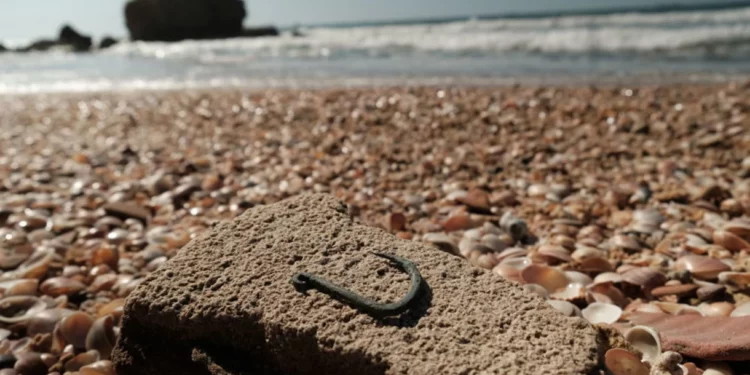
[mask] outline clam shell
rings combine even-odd
[[[47,309],[37,313],[28,321],[27,333],[32,336],[38,334],[52,333],[59,321],[74,313],[72,310],[59,308],[54,308],[50,309]]]
[[[734,220],[725,224],[722,229],[727,232],[731,233],[737,236],[746,241],[750,241],[750,223]]]
[[[716,278],[722,272],[729,271],[730,267],[719,260],[704,256],[696,255],[689,255],[679,258],[675,263],[675,269],[681,271],[685,270],[690,272],[696,278],[704,280],[711,280]]]
[[[36,295],[39,283],[38,279],[18,279],[16,280],[11,280],[0,282],[0,291],[6,296],[14,296],[27,295],[31,296]]]
[[[577,268],[578,270],[586,272],[608,272],[614,270],[611,264],[607,259],[596,257],[583,259],[579,264]]]
[[[718,230],[713,233],[713,239],[714,243],[723,247],[731,251],[735,251],[736,252],[750,249],[750,243],[746,241],[742,238],[728,231]]]
[[[703,303],[698,306],[699,311],[705,316],[730,316],[735,307],[732,303],[726,302],[716,302],[714,303]]]
[[[521,277],[519,269],[510,265],[500,263],[493,268],[492,272],[497,275],[502,277],[507,280],[514,281],[520,283],[524,282]]]
[[[649,375],[649,367],[641,361],[636,354],[630,352],[624,349],[616,348],[608,350],[605,354],[605,363],[608,370],[614,375]]]
[[[521,276],[524,282],[538,284],[545,288],[549,293],[553,293],[559,289],[567,287],[568,280],[563,272],[557,269],[540,265],[532,264],[521,270]]]
[[[67,343],[71,344],[74,348],[79,349],[85,348],[86,339],[88,332],[94,321],[88,314],[81,312],[76,312],[62,319],[59,324],[60,333]]]
[[[627,297],[616,287],[610,283],[602,283],[589,286],[588,290],[595,301],[600,302],[605,302],[600,296],[606,296],[608,303],[614,304],[618,306],[625,306],[629,301]]]
[[[611,243],[614,247],[622,249],[629,252],[635,252],[639,251],[642,247],[637,240],[630,236],[624,235],[616,235],[611,239]]]
[[[47,307],[45,303],[39,298],[31,296],[9,296],[0,300],[0,322],[8,324],[13,324],[25,322],[27,321]]]
[[[586,286],[592,284],[593,280],[587,275],[583,273],[575,271],[565,271],[566,276],[571,283],[577,283]]]
[[[702,315],[699,309],[695,307],[683,304],[655,301],[651,303],[657,306],[667,313],[673,315],[688,315],[686,314]]]
[[[546,263],[551,264],[556,264],[562,262],[570,262],[572,259],[568,250],[561,246],[555,245],[541,245],[535,254],[535,258],[540,259]]]
[[[85,346],[88,351],[95,350],[101,355],[101,359],[109,359],[116,340],[116,335],[114,327],[114,321],[110,314],[96,320],[91,327],[86,338]]]
[[[528,254],[528,250],[523,248],[514,247],[508,248],[504,250],[497,255],[497,259],[502,262],[503,260],[513,258],[524,257]]]
[[[593,258],[606,258],[606,253],[599,249],[589,246],[580,246],[571,254],[571,258],[577,261],[582,261],[586,259]]]
[[[567,301],[555,300],[549,300],[546,302],[552,306],[552,307],[566,316],[573,317],[580,317],[582,316],[581,312],[579,308],[573,304]]]
[[[96,362],[100,360],[100,354],[95,350],[91,350],[84,352],[77,355],[65,363],[64,370],[73,372],[77,371],[82,367]]]
[[[116,375],[112,362],[108,360],[101,360],[82,367],[81,367],[79,371],[79,375]]]
[[[666,277],[660,272],[648,267],[640,267],[636,268],[633,268],[622,274],[623,282],[649,290],[662,285],[667,281]]]
[[[615,284],[623,281],[622,275],[614,272],[605,272],[597,275],[593,280],[593,284],[611,283]]]
[[[585,299],[586,295],[586,291],[584,285],[577,283],[569,283],[566,287],[555,292],[551,294],[551,298],[558,300],[572,301]]]
[[[4,272],[0,277],[0,281],[23,278],[32,278],[37,279],[46,274],[54,258],[55,254],[54,250],[49,248],[44,248],[43,250],[39,250],[34,253],[15,270],[10,272]]]
[[[86,287],[83,283],[66,277],[54,277],[44,281],[40,286],[40,290],[43,294],[55,297],[62,295],[73,295],[83,291]]]
[[[671,295],[675,295],[679,297],[686,296],[692,294],[698,289],[698,286],[694,284],[679,284],[677,285],[667,285],[655,288],[651,291],[651,295],[655,297],[662,297]]]
[[[604,323],[611,324],[619,320],[622,314],[622,309],[615,305],[597,302],[595,302],[590,304],[582,310],[582,316],[592,324]]]
[[[624,336],[624,337],[632,346],[643,354],[643,361],[651,362],[657,359],[662,352],[661,345],[661,341],[658,333],[652,328],[645,326],[635,326],[627,331]]]

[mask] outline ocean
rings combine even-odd
[[[29,53],[0,53],[0,93],[18,93],[139,89],[166,89],[220,87],[317,87],[402,84],[500,84],[523,83],[627,82],[660,80],[721,81],[747,76],[750,71],[750,6],[712,9],[666,9],[628,12],[457,19],[359,25],[306,27],[301,29],[305,36],[295,37],[287,30],[282,37],[161,43],[123,42],[108,50],[81,54],[60,51]]]

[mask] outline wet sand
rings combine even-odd
[[[638,311],[682,315],[739,317],[750,314],[747,287],[750,283],[750,84],[570,87],[397,88],[245,91],[232,90],[19,96],[0,96],[0,177],[1,268],[0,351],[15,368],[72,372],[90,363],[106,370],[124,299],[146,276],[216,221],[233,218],[248,208],[306,192],[329,193],[350,204],[350,212],[366,224],[383,227],[402,238],[435,244],[436,251],[451,251],[499,276],[529,284],[527,288],[559,302],[551,303],[565,313],[627,329],[629,314]],[[681,360],[705,369],[716,364],[687,356]],[[687,338],[700,346],[700,331]]]

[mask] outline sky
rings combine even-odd
[[[285,26],[297,24],[310,24],[443,17],[521,12],[558,11],[630,6],[644,6],[664,4],[704,4],[712,0],[247,0],[247,7],[250,15],[245,23],[254,25],[271,24]],[[0,40],[26,39],[57,35],[61,23],[70,23],[82,32],[98,37],[107,34],[121,37],[127,35],[122,12],[126,0],[0,0]]]

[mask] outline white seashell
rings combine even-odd
[[[593,324],[603,323],[610,324],[614,323],[619,320],[622,314],[622,309],[615,305],[597,302],[594,302],[582,310],[582,316],[588,321]]]
[[[573,316],[580,317],[582,316],[579,308],[573,304],[567,301],[555,300],[548,300],[547,303],[557,310],[562,313],[566,316],[573,317]]]
[[[499,263],[521,270],[527,267],[532,264],[531,260],[527,257],[516,257],[512,258],[506,258],[504,259]]]
[[[661,355],[661,343],[659,335],[657,331],[650,327],[644,326],[635,326],[627,331],[624,337],[632,346],[640,351],[643,355],[643,360],[652,363]]]
[[[585,298],[585,289],[584,285],[577,283],[572,283],[567,285],[564,289],[559,290],[551,294],[554,299],[561,300],[571,301],[572,300]]]
[[[593,284],[611,283],[615,284],[616,283],[621,283],[623,280],[622,275],[614,272],[605,272],[597,275],[593,280]]]
[[[750,314],[750,302],[747,302],[737,307],[731,312],[730,316],[733,317],[749,316]]]
[[[584,286],[586,286],[593,283],[593,280],[587,275],[580,272],[574,271],[565,271],[565,274],[568,279],[571,283],[575,283],[580,284]]]
[[[729,366],[724,363],[720,362],[707,362],[702,366],[704,369],[703,375],[733,375],[733,371]]]
[[[521,278],[527,283],[533,283],[538,284],[545,288],[549,293],[553,293],[558,290],[567,286],[568,280],[563,272],[554,268],[535,264],[531,264],[521,271]]]

